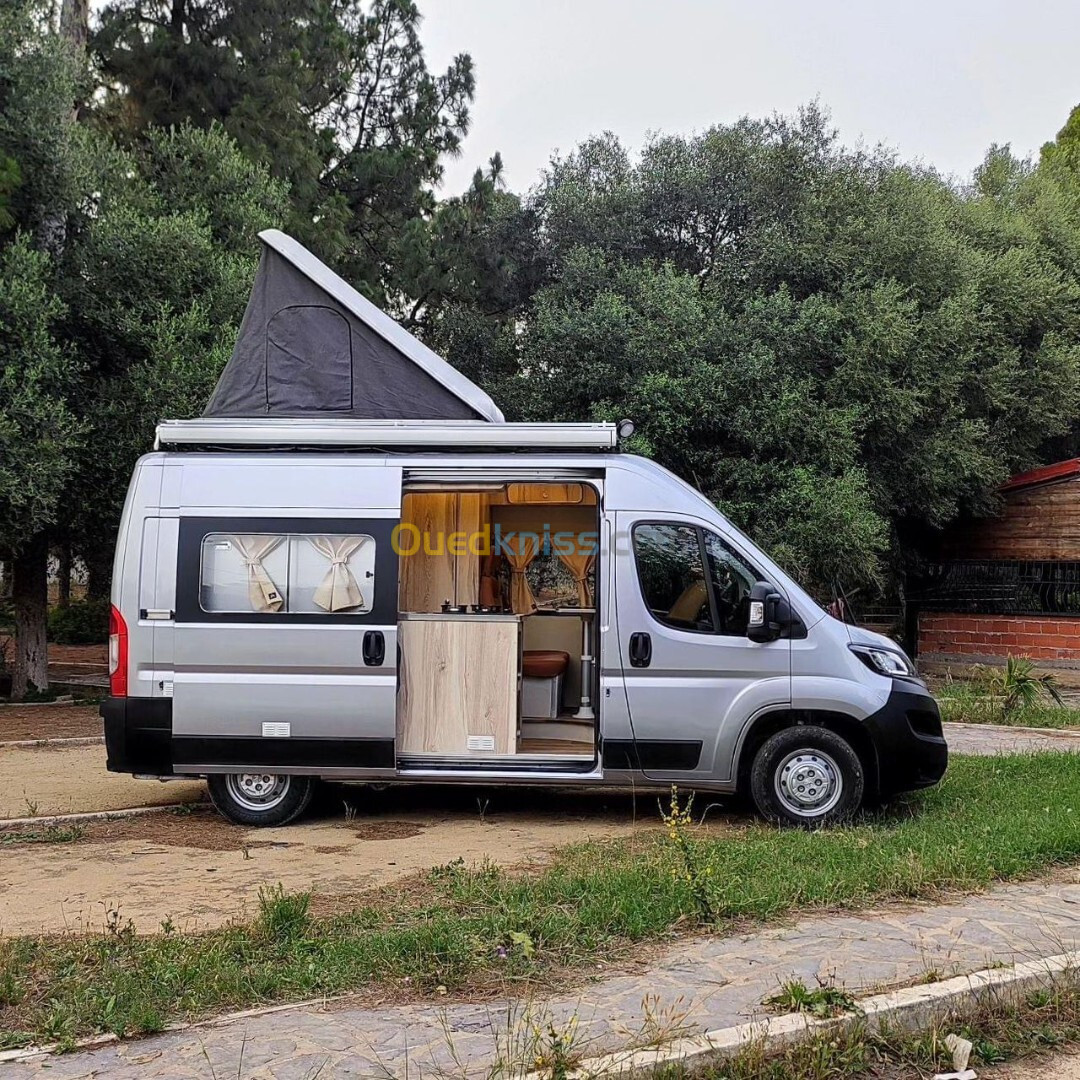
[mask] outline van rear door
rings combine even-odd
[[[791,703],[790,641],[786,638],[759,645],[746,638],[749,589],[761,575],[729,539],[708,523],[686,515],[617,513],[619,559],[615,575],[619,647],[634,747],[626,763],[656,780],[728,782],[737,739],[746,719],[762,709]],[[605,766],[616,765],[605,756]]]
[[[180,518],[176,609],[173,750],[175,771],[274,771],[346,776],[393,775],[395,768],[398,561],[391,538],[400,517],[400,469],[335,470],[336,485],[366,485],[372,507],[361,511],[286,511],[239,514],[183,510]]]

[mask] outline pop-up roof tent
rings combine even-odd
[[[260,233],[263,246],[260,264],[235,347],[204,412],[205,417],[302,417],[380,419],[441,419],[503,422],[504,416],[489,396],[339,277],[296,241],[276,229]]]

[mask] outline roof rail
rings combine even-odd
[[[407,420],[204,418],[162,421],[157,427],[154,449],[235,448],[315,448],[368,449],[443,448],[455,450],[615,450],[617,445],[616,425],[609,423],[492,423],[485,421]]]

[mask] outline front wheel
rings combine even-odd
[[[309,804],[314,788],[314,780],[310,777],[263,773],[212,774],[208,779],[209,794],[216,809],[227,819],[236,824],[250,826],[276,826],[285,825],[300,815]]]
[[[752,765],[750,789],[755,806],[764,817],[777,824],[811,827],[835,824],[851,817],[862,804],[865,786],[864,768],[856,752],[842,737],[823,727],[806,725],[783,729],[772,736],[758,749]]]

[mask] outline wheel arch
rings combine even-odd
[[[752,719],[745,728],[736,747],[734,772],[737,793],[744,797],[749,795],[750,774],[754,758],[758,750],[772,735],[781,730],[802,725],[812,725],[826,728],[847,741],[859,757],[864,772],[866,797],[874,798],[879,790],[879,759],[873,741],[864,724],[853,716],[840,712],[821,709],[778,709],[765,712]]]

